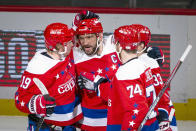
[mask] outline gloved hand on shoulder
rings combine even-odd
[[[80,88],[80,89],[84,89],[91,90],[98,92],[99,85],[102,83],[104,83],[108,81],[107,79],[98,75],[96,76],[90,73],[84,72],[83,73],[82,72],[78,78],[78,84]]]
[[[164,62],[164,55],[161,49],[162,48],[156,47],[148,47],[147,51],[147,55],[152,58],[156,60],[158,63],[160,67],[162,67]]]

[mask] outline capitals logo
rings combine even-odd
[[[59,86],[58,90],[59,94],[62,94],[69,91],[72,91],[73,87],[74,89],[75,83],[73,79],[72,77],[70,80],[63,84]]]

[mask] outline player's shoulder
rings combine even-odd
[[[42,55],[43,52],[46,52],[45,48],[44,50],[41,50],[35,53],[35,54],[30,61],[27,66],[26,71],[31,73],[34,74],[43,74],[48,71],[48,70],[59,62],[58,60],[54,60],[50,58],[49,58],[46,56]]]
[[[159,66],[156,60],[148,56],[147,53],[145,53],[143,54],[138,58],[146,64],[146,65],[152,69],[157,68],[159,68]]]
[[[73,48],[73,52],[74,60],[77,60],[82,53],[83,53],[81,49],[79,48],[81,47],[78,47],[74,46]]]
[[[112,41],[114,40],[112,40],[113,38],[112,39],[113,35],[108,35],[110,36],[105,36],[103,40],[103,44],[104,48],[103,50],[103,54],[108,54],[114,52],[115,52],[115,46]]]
[[[141,74],[143,74],[147,68],[147,67],[144,62],[143,62],[137,58],[134,59],[120,66],[116,74],[117,79],[120,80],[125,80],[136,79],[140,78]]]

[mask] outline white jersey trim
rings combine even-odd
[[[55,60],[41,54],[42,52],[46,52],[46,50],[44,49],[42,50],[41,50],[37,52],[36,53],[28,64],[26,71],[27,71],[34,74],[43,74],[48,71],[48,70],[54,66],[59,62],[61,61],[59,60]]]
[[[120,80],[132,80],[140,78],[140,76],[147,68],[147,67],[141,60],[137,59],[134,59],[125,64],[120,66],[116,74],[117,79]]]
[[[160,67],[159,66],[156,60],[148,56],[147,53],[145,53],[140,56],[139,57],[140,60],[144,62],[145,62],[146,65],[152,69],[156,68]]]
[[[94,127],[95,126],[107,126],[107,118],[96,118],[98,119],[94,118],[84,117],[83,119],[79,121],[80,124]]]
[[[49,117],[44,118],[47,120],[60,121],[69,121],[76,117],[82,113],[81,106],[80,104],[75,107],[73,112],[65,114],[54,114],[54,113]]]

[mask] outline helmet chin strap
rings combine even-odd
[[[122,47],[120,47],[118,52],[116,49],[116,51],[117,55],[120,61],[122,62],[121,57],[120,59],[120,54],[122,51]]]
[[[58,52],[58,53],[60,56],[60,60],[63,60],[67,57],[63,55],[67,52],[67,46],[64,46],[64,51],[62,52]]]
[[[144,47],[144,49],[140,51],[137,51],[137,54],[139,54],[145,51],[143,50],[146,50],[146,47]]]
[[[93,55],[94,53],[95,55],[98,50],[102,42],[101,40],[99,43],[100,38],[98,36],[96,43],[96,48],[94,52],[93,51]]]

